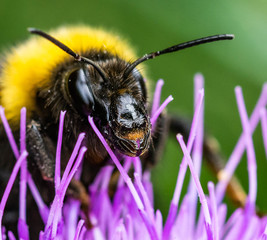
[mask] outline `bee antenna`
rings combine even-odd
[[[202,38],[190,41],[175,45],[159,51],[153,52],[149,54],[146,54],[142,57],[138,59],[129,65],[126,69],[123,76],[124,76],[125,79],[133,70],[136,66],[145,61],[151,59],[153,59],[158,56],[168,53],[179,51],[183,49],[184,49],[198,45],[216,41],[225,40],[231,40],[235,37],[234,36],[233,34],[221,34],[219,35],[215,35]]]
[[[80,62],[83,62],[93,66],[97,71],[103,79],[103,80],[107,80],[107,78],[105,73],[103,69],[97,64],[95,62],[76,53],[64,44],[50,35],[38,29],[34,28],[28,28],[28,30],[30,33],[38,35],[48,40],[70,55],[76,60]]]

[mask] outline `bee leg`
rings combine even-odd
[[[52,141],[45,133],[42,129],[42,127],[40,123],[34,120],[31,120],[29,124],[27,126],[27,147],[32,165],[37,165],[37,166],[41,173],[44,180],[47,180],[52,181],[54,177],[55,167],[55,152],[56,150]]]
[[[67,191],[68,196],[72,197],[80,201],[81,205],[82,212],[84,213],[85,222],[88,229],[90,229],[94,226],[93,225],[90,219],[89,215],[91,208],[90,196],[88,194],[85,187],[84,186],[81,182],[81,181],[74,179],[72,179],[68,188]]]
[[[218,180],[222,179],[225,175],[224,169],[225,161],[220,152],[219,144],[217,140],[213,137],[205,134],[203,144],[203,154],[204,158],[208,163],[208,165],[211,169],[217,176]],[[247,195],[244,190],[237,178],[233,176],[229,183],[227,188],[227,192],[232,201],[237,205],[243,207],[245,206],[246,200]],[[187,141],[189,134],[191,126],[191,122],[187,119],[171,115],[169,115],[168,118],[169,124],[169,128],[170,132],[175,134],[180,133],[183,135],[185,140]]]
[[[27,148],[30,154],[28,155],[32,156],[30,159],[39,169],[42,175],[43,180],[53,181],[55,172],[55,156],[56,150],[52,141],[42,129],[41,124],[34,120],[30,120],[32,121],[27,125]],[[89,218],[90,204],[90,198],[83,184],[78,180],[72,179],[69,186],[67,190],[67,195],[76,199],[81,202],[81,208],[85,216],[86,224],[88,228],[92,228],[93,226]]]

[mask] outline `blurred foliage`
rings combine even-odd
[[[193,94],[193,75],[199,71],[205,75],[205,122],[206,130],[216,136],[221,145],[223,154],[228,158],[241,132],[241,126],[234,95],[234,88],[237,84],[242,86],[249,115],[255,104],[267,75],[266,63],[267,59],[267,18],[266,14],[267,2],[262,0],[252,1],[246,0],[226,1],[215,1],[204,0],[200,1],[184,0],[155,1],[141,0],[130,1],[120,0],[107,1],[103,0],[93,1],[89,0],[71,1],[73,0],[17,1],[0,0],[0,49],[4,50],[27,38],[30,34],[26,31],[26,27],[35,27],[47,30],[61,25],[83,23],[95,26],[100,26],[120,33],[127,38],[137,50],[140,56],[146,53],[164,48],[188,40],[219,33],[232,33],[236,36],[235,40],[215,43],[201,46],[177,53],[163,56],[146,63],[149,78],[154,81],[162,77],[165,81],[164,97],[172,94],[175,100],[168,107],[170,111],[179,113],[183,115],[192,116]],[[165,217],[171,199],[181,158],[178,145],[174,138],[169,140],[165,157],[154,170],[153,177],[155,184],[155,197],[156,207],[161,209]],[[264,184],[267,166],[259,127],[254,135],[254,141],[258,163],[258,174],[259,186],[257,202],[261,209],[267,211],[266,199],[267,195]],[[247,174],[246,163],[244,160],[236,173],[247,190]],[[211,173],[205,168],[202,174],[202,182],[205,187],[206,181],[212,177]]]

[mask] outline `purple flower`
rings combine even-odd
[[[28,186],[38,206],[40,214],[45,225],[44,229],[40,231],[39,239],[95,239],[99,240],[106,239],[138,240],[153,239],[153,240],[182,239],[267,239],[267,217],[257,217],[255,210],[257,191],[256,158],[252,138],[253,132],[260,121],[262,123],[263,141],[267,156],[267,115],[266,111],[267,99],[267,85],[265,84],[256,106],[250,118],[247,115],[241,88],[237,87],[235,91],[243,131],[226,165],[225,169],[221,171],[219,182],[215,186],[212,182],[208,182],[208,193],[204,193],[199,179],[202,157],[203,133],[203,100],[204,96],[203,83],[203,77],[198,74],[195,78],[195,109],[190,133],[187,145],[183,142],[183,137],[178,134],[177,139],[184,154],[180,167],[174,193],[171,202],[167,219],[164,224],[160,210],[155,210],[153,206],[153,189],[149,171],[142,171],[139,158],[126,157],[123,166],[118,160],[95,125],[92,117],[88,118],[89,123],[107,150],[115,165],[103,167],[92,184],[88,187],[90,192],[92,208],[89,216],[95,226],[91,230],[86,229],[80,208],[80,202],[65,196],[69,184],[72,178],[79,179],[82,171],[81,164],[86,148],[80,145],[86,133],[81,133],[78,138],[72,154],[61,178],[60,156],[65,112],[62,112],[60,118],[55,171],[55,196],[51,206],[46,206],[43,201],[27,168],[25,160],[27,156],[25,140],[26,118],[26,109],[21,110],[21,145],[19,150],[15,142],[4,114],[4,109],[0,107],[0,116],[12,148],[17,160],[0,204],[0,239],[15,239],[14,234],[5,230],[2,221],[6,202],[19,169],[20,169],[20,208],[18,224],[18,234],[20,239],[30,239],[26,219],[26,186]],[[222,201],[225,194],[226,187],[238,164],[245,150],[247,153],[249,188],[245,209],[237,208],[227,220],[227,207]],[[161,112],[172,99],[171,95],[160,106],[160,96],[163,80],[157,82],[151,114],[152,131],[157,119]],[[114,167],[118,168],[120,175],[116,191],[111,201],[108,192],[108,185]],[[183,199],[180,199],[182,188],[187,167],[189,167],[191,175],[188,191]],[[128,176],[128,171],[132,167],[134,171],[134,181]],[[198,196],[201,204],[200,212],[197,217]]]

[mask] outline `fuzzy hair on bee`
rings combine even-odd
[[[92,116],[96,124],[108,143],[118,156],[140,156],[144,166],[153,165],[160,154],[169,127],[173,125],[177,132],[184,132],[188,134],[188,128],[178,120],[172,123],[171,119],[162,114],[159,119],[154,132],[151,131],[151,124],[149,116],[148,96],[144,73],[138,65],[143,62],[161,55],[177,51],[200,44],[221,40],[228,40],[233,39],[233,35],[226,34],[207,37],[176,45],[163,50],[150,53],[138,58],[130,45],[119,36],[106,31],[85,26],[68,26],[46,33],[36,29],[29,29],[31,33],[38,35],[12,49],[3,57],[0,75],[0,104],[4,107],[6,116],[12,127],[17,143],[19,139],[19,125],[20,109],[25,106],[27,110],[27,134],[28,168],[34,179],[46,203],[51,203],[54,191],[52,182],[54,175],[56,149],[60,111],[66,110],[62,151],[62,170],[66,165],[78,135],[83,131],[86,135],[83,144],[88,149],[84,157],[81,181],[73,180],[69,188],[69,194],[84,202],[88,194],[85,187],[92,182],[101,167],[109,163],[109,159],[107,152],[88,123],[88,115]],[[0,196],[2,196],[4,187],[8,181],[8,177],[16,161],[9,146],[8,141],[1,130],[0,141]],[[4,218],[4,225],[16,229],[18,210],[18,202],[13,198],[6,207],[7,213]],[[31,207],[27,217],[36,219],[35,226],[42,225],[32,198],[28,196],[27,202]],[[18,181],[12,192],[13,196],[18,196]],[[86,211],[90,211],[90,206],[85,204],[81,207]]]

